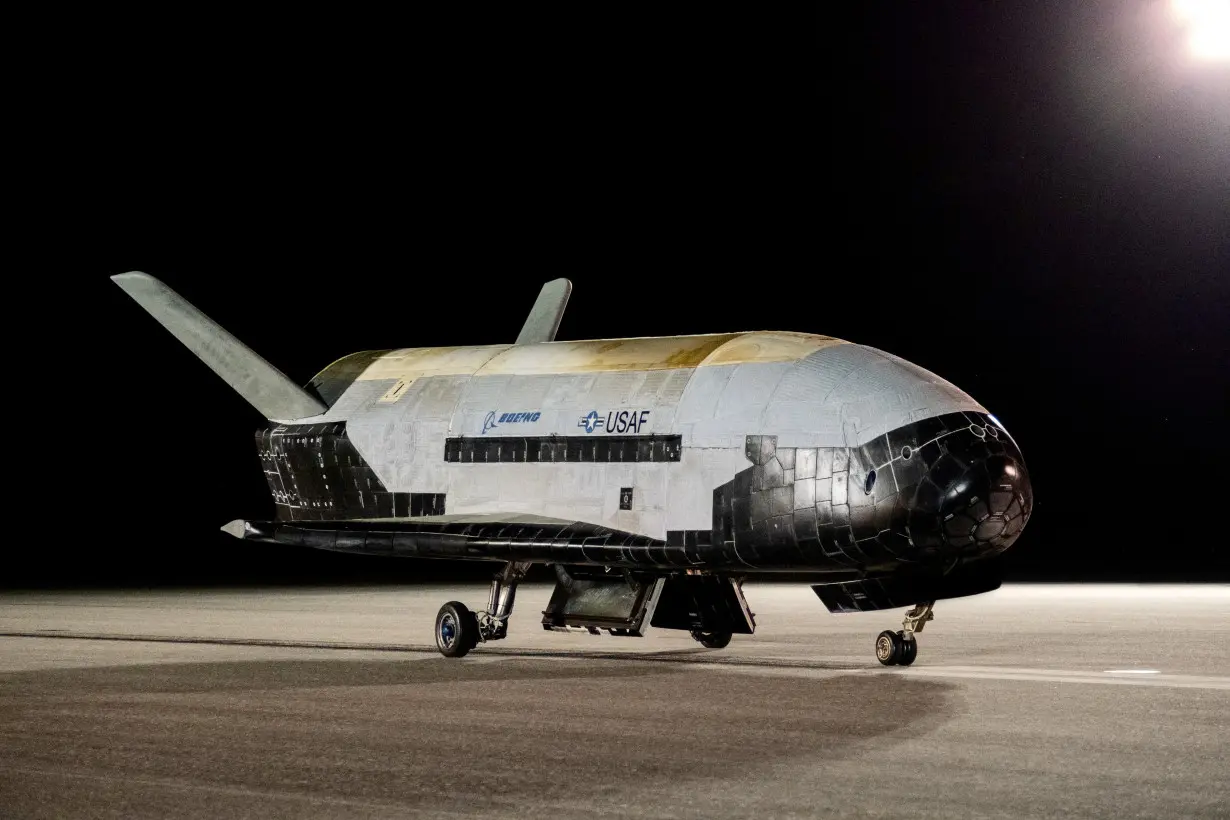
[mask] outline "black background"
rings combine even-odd
[[[15,431],[34,502],[18,506],[7,581],[18,585],[344,582],[486,576],[491,570],[240,544],[217,531],[228,520],[273,514],[251,437],[263,420],[110,282],[108,275],[137,268],[158,276],[300,383],[352,350],[512,342],[543,281],[565,275],[575,283],[560,339],[781,329],[828,334],[891,351],[958,383],[1001,419],[1024,450],[1038,500],[1032,521],[1007,557],[1014,579],[1226,579],[1227,332],[1230,310],[1230,69],[1188,63],[1181,32],[1156,4],[867,3],[793,20],[747,9],[736,15],[612,7],[600,12],[470,10],[383,19],[163,20],[90,38],[38,102],[35,219],[50,230],[42,263],[22,276],[36,296],[8,307],[42,319],[37,339],[23,338],[14,392],[29,397],[30,437]]]

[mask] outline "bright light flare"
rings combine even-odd
[[[1188,31],[1190,52],[1194,57],[1210,60],[1230,60],[1230,0],[1172,0],[1172,6],[1175,14],[1184,24]]]

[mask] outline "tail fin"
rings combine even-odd
[[[318,415],[326,411],[325,406],[302,389],[276,368],[156,278],[143,272],[134,271],[111,276],[112,280],[244,398],[269,420],[289,420]]]
[[[563,316],[572,288],[571,282],[564,277],[545,283],[516,341],[517,345],[540,343],[553,341]]]

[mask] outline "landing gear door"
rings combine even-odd
[[[559,578],[555,590],[543,614],[543,627],[548,630],[563,631],[585,630],[595,634],[604,630],[613,635],[641,637],[650,624],[666,579],[662,577],[644,577],[607,574],[603,576],[573,576],[557,568]]]
[[[753,634],[755,626],[754,614],[749,609],[738,578],[719,575],[682,575],[669,577],[652,620],[653,627],[716,633]]]

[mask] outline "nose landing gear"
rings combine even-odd
[[[875,648],[876,656],[880,663],[887,666],[896,665],[909,666],[916,660],[918,648],[915,633],[922,631],[926,622],[934,619],[933,610],[935,601],[918,604],[907,612],[903,621],[903,629],[896,632],[886,630],[877,637]]]

